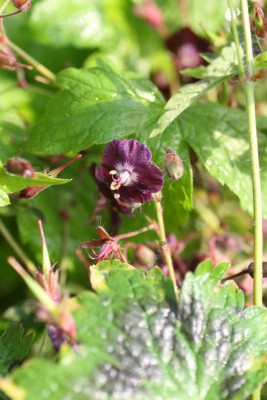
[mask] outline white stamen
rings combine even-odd
[[[120,194],[116,193],[115,192],[114,197],[115,199],[119,199],[120,198]]]
[[[119,189],[120,185],[118,182],[114,181],[113,181],[110,186],[111,190],[115,190]]]

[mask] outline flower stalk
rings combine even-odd
[[[254,62],[252,48],[252,43],[247,0],[241,0],[241,6],[243,23],[245,44],[245,71],[246,77],[243,84],[245,96],[248,119],[248,125],[250,148],[251,170],[252,176],[253,198],[254,224],[254,289],[253,291],[254,305],[258,306],[262,306],[262,279],[263,275],[262,270],[262,248],[263,244],[262,221],[262,200],[260,174],[260,169],[258,151],[258,145],[256,121],[255,101],[254,90],[254,83],[252,80],[254,73]]]
[[[178,287],[176,281],[173,264],[169,244],[168,246],[167,240],[164,223],[163,214],[163,209],[160,201],[155,201],[155,208],[157,217],[158,225],[158,232],[160,240],[161,250],[166,263],[168,269],[169,275],[173,283],[174,290],[176,298],[177,302],[178,300],[179,294]]]
[[[253,298],[253,302],[255,306],[262,306],[262,280],[263,276],[262,265],[262,249],[263,243],[262,220],[262,197],[261,190],[260,169],[258,151],[258,144],[256,118],[255,101],[253,76],[254,74],[254,62],[252,46],[252,42],[248,4],[247,0],[241,0],[241,10],[244,34],[245,46],[245,66],[240,59],[240,48],[235,21],[233,17],[233,7],[232,0],[228,0],[232,17],[232,27],[238,56],[240,77],[243,83],[243,88],[245,96],[248,121],[248,128],[250,149],[251,171],[252,180],[253,200],[254,234],[254,275]],[[261,389],[259,388],[253,392],[253,400],[260,400],[261,396]]]

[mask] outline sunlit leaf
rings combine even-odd
[[[243,400],[266,378],[267,368],[266,356],[267,346],[266,331],[267,327],[266,310],[262,308],[243,309],[243,294],[230,282],[222,287],[215,286],[214,273],[217,269],[217,279],[224,274],[225,265],[194,276],[188,273],[182,289],[178,306],[176,310],[172,284],[157,267],[148,273],[130,268],[127,264],[106,261],[94,267],[93,284],[96,294],[90,293],[81,294],[78,299],[78,309],[75,314],[78,331],[79,348],[77,352],[70,351],[61,357],[59,363],[38,359],[14,371],[12,378],[14,385],[27,391],[27,400],[51,398],[55,400],[69,397],[75,400],[93,399],[126,400],[133,398],[139,400],[147,398],[162,400],[167,398],[185,400],[192,398],[202,400]],[[28,385],[30,376],[32,384]]]
[[[127,136],[141,132],[149,131],[161,113],[164,102],[159,92],[151,82],[133,73],[118,73],[107,65],[101,62],[101,66],[90,69],[69,69],[59,73],[58,82],[62,89],[49,104],[43,117],[34,128],[29,141],[29,149],[35,152],[49,154],[73,151],[76,152],[96,144],[106,143],[113,139]]]

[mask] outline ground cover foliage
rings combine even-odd
[[[229,21],[226,17],[227,1],[167,0],[106,0],[90,1],[14,0],[0,4],[2,14],[20,11],[0,20],[0,238],[1,242],[0,295],[0,400],[66,399],[73,400],[159,399],[246,400],[262,385],[262,400],[266,398],[264,383],[267,379],[267,337],[266,286],[263,280],[263,307],[252,306],[253,272],[222,283],[224,277],[245,270],[253,259],[253,200],[247,115],[238,66],[238,60]],[[267,184],[266,53],[266,23],[263,3],[248,2],[254,43],[257,123],[263,199],[263,236],[267,236]],[[238,29],[242,32],[242,24],[238,18]]]

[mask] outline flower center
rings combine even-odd
[[[119,163],[115,165],[115,169],[110,171],[109,173],[112,177],[112,181],[110,185],[111,190],[115,191],[117,192],[113,195],[115,199],[119,199],[120,195],[117,191],[123,186],[127,186],[137,182],[138,178],[138,174],[134,171],[134,167],[128,163],[122,164]]]
[[[132,180],[131,178],[131,174],[130,172],[126,170],[121,172],[115,171],[117,170],[112,170],[111,172],[110,170],[110,175],[112,175],[112,180],[113,180],[110,186],[111,190],[117,190],[122,186],[126,186],[130,184]]]

